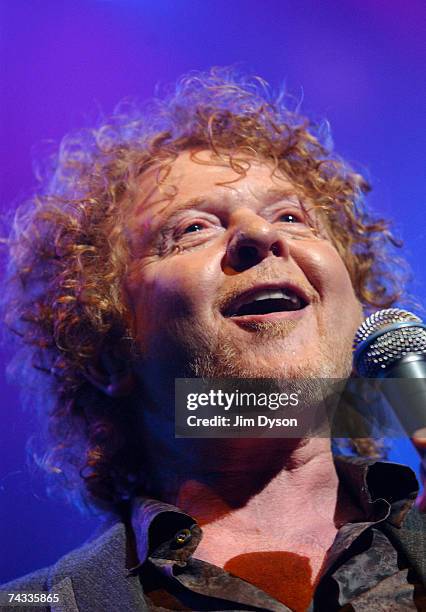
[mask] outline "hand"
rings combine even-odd
[[[420,474],[423,486],[423,490],[422,494],[417,497],[416,504],[417,508],[422,512],[426,512],[426,427],[418,430],[414,433],[412,437],[412,441],[414,445],[418,451],[421,458]]]

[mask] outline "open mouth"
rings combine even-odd
[[[301,310],[309,304],[308,300],[297,291],[288,287],[283,288],[276,288],[252,290],[243,294],[226,307],[222,314],[226,317],[237,317],[266,315],[276,313]]]

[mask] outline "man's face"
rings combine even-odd
[[[243,179],[228,164],[218,165],[207,150],[196,156],[207,164],[191,160],[189,152],[180,153],[160,189],[157,185],[157,170],[151,169],[141,177],[139,193],[129,212],[127,224],[133,251],[127,282],[137,341],[142,357],[141,377],[160,380],[186,375],[287,378],[302,377],[344,377],[351,371],[351,340],[361,320],[362,312],[344,264],[309,205],[283,175],[272,176],[272,166],[267,162],[252,161]],[[312,223],[319,227],[319,233],[312,230]]]

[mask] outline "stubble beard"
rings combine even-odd
[[[352,365],[351,338],[343,338],[338,342],[322,332],[321,339],[316,355],[303,364],[292,363],[295,354],[288,353],[288,358],[283,357],[283,362],[278,370],[271,367],[267,360],[256,359],[249,363],[241,358],[241,351],[233,339],[226,335],[219,338],[215,344],[203,342],[203,349],[199,346],[193,351],[189,364],[190,370],[194,376],[202,378],[264,378],[293,380],[334,378],[338,379],[347,378],[350,374]],[[245,326],[253,335],[253,343],[260,342],[265,343],[269,340],[286,340],[299,323],[295,321],[285,321],[273,322],[249,322]]]
[[[330,436],[329,417],[333,410],[336,385],[339,390],[342,381],[347,379],[350,374],[352,365],[351,337],[341,338],[339,342],[322,332],[316,355],[312,355],[305,364],[295,363],[290,352],[288,360],[283,355],[283,361],[278,371],[265,360],[255,359],[252,364],[241,358],[241,352],[235,344],[234,340],[228,336],[221,338],[219,342],[201,352],[197,351],[190,364],[192,375],[203,379],[254,379],[258,378],[269,379],[274,382],[271,388],[276,391],[290,393],[297,392],[302,401],[299,406],[300,415],[305,409],[309,415],[315,414],[316,423],[309,436],[326,437]],[[253,342],[265,342],[269,339],[287,339],[298,323],[294,321],[252,323]]]

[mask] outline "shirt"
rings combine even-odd
[[[179,610],[258,610],[283,612],[305,610],[310,612],[402,610],[426,610],[426,591],[415,571],[395,548],[380,527],[385,520],[397,527],[401,526],[418,493],[418,484],[413,471],[408,467],[399,464],[351,457],[335,457],[336,470],[340,481],[351,493],[357,506],[362,509],[365,518],[361,522],[347,523],[340,528],[329,550],[312,600],[301,607],[290,608],[252,584],[216,566],[196,558],[196,550],[203,532],[192,517],[173,506],[151,499],[140,497],[134,500],[131,519],[140,564],[130,570],[130,574],[139,576],[147,604],[152,611]]]

